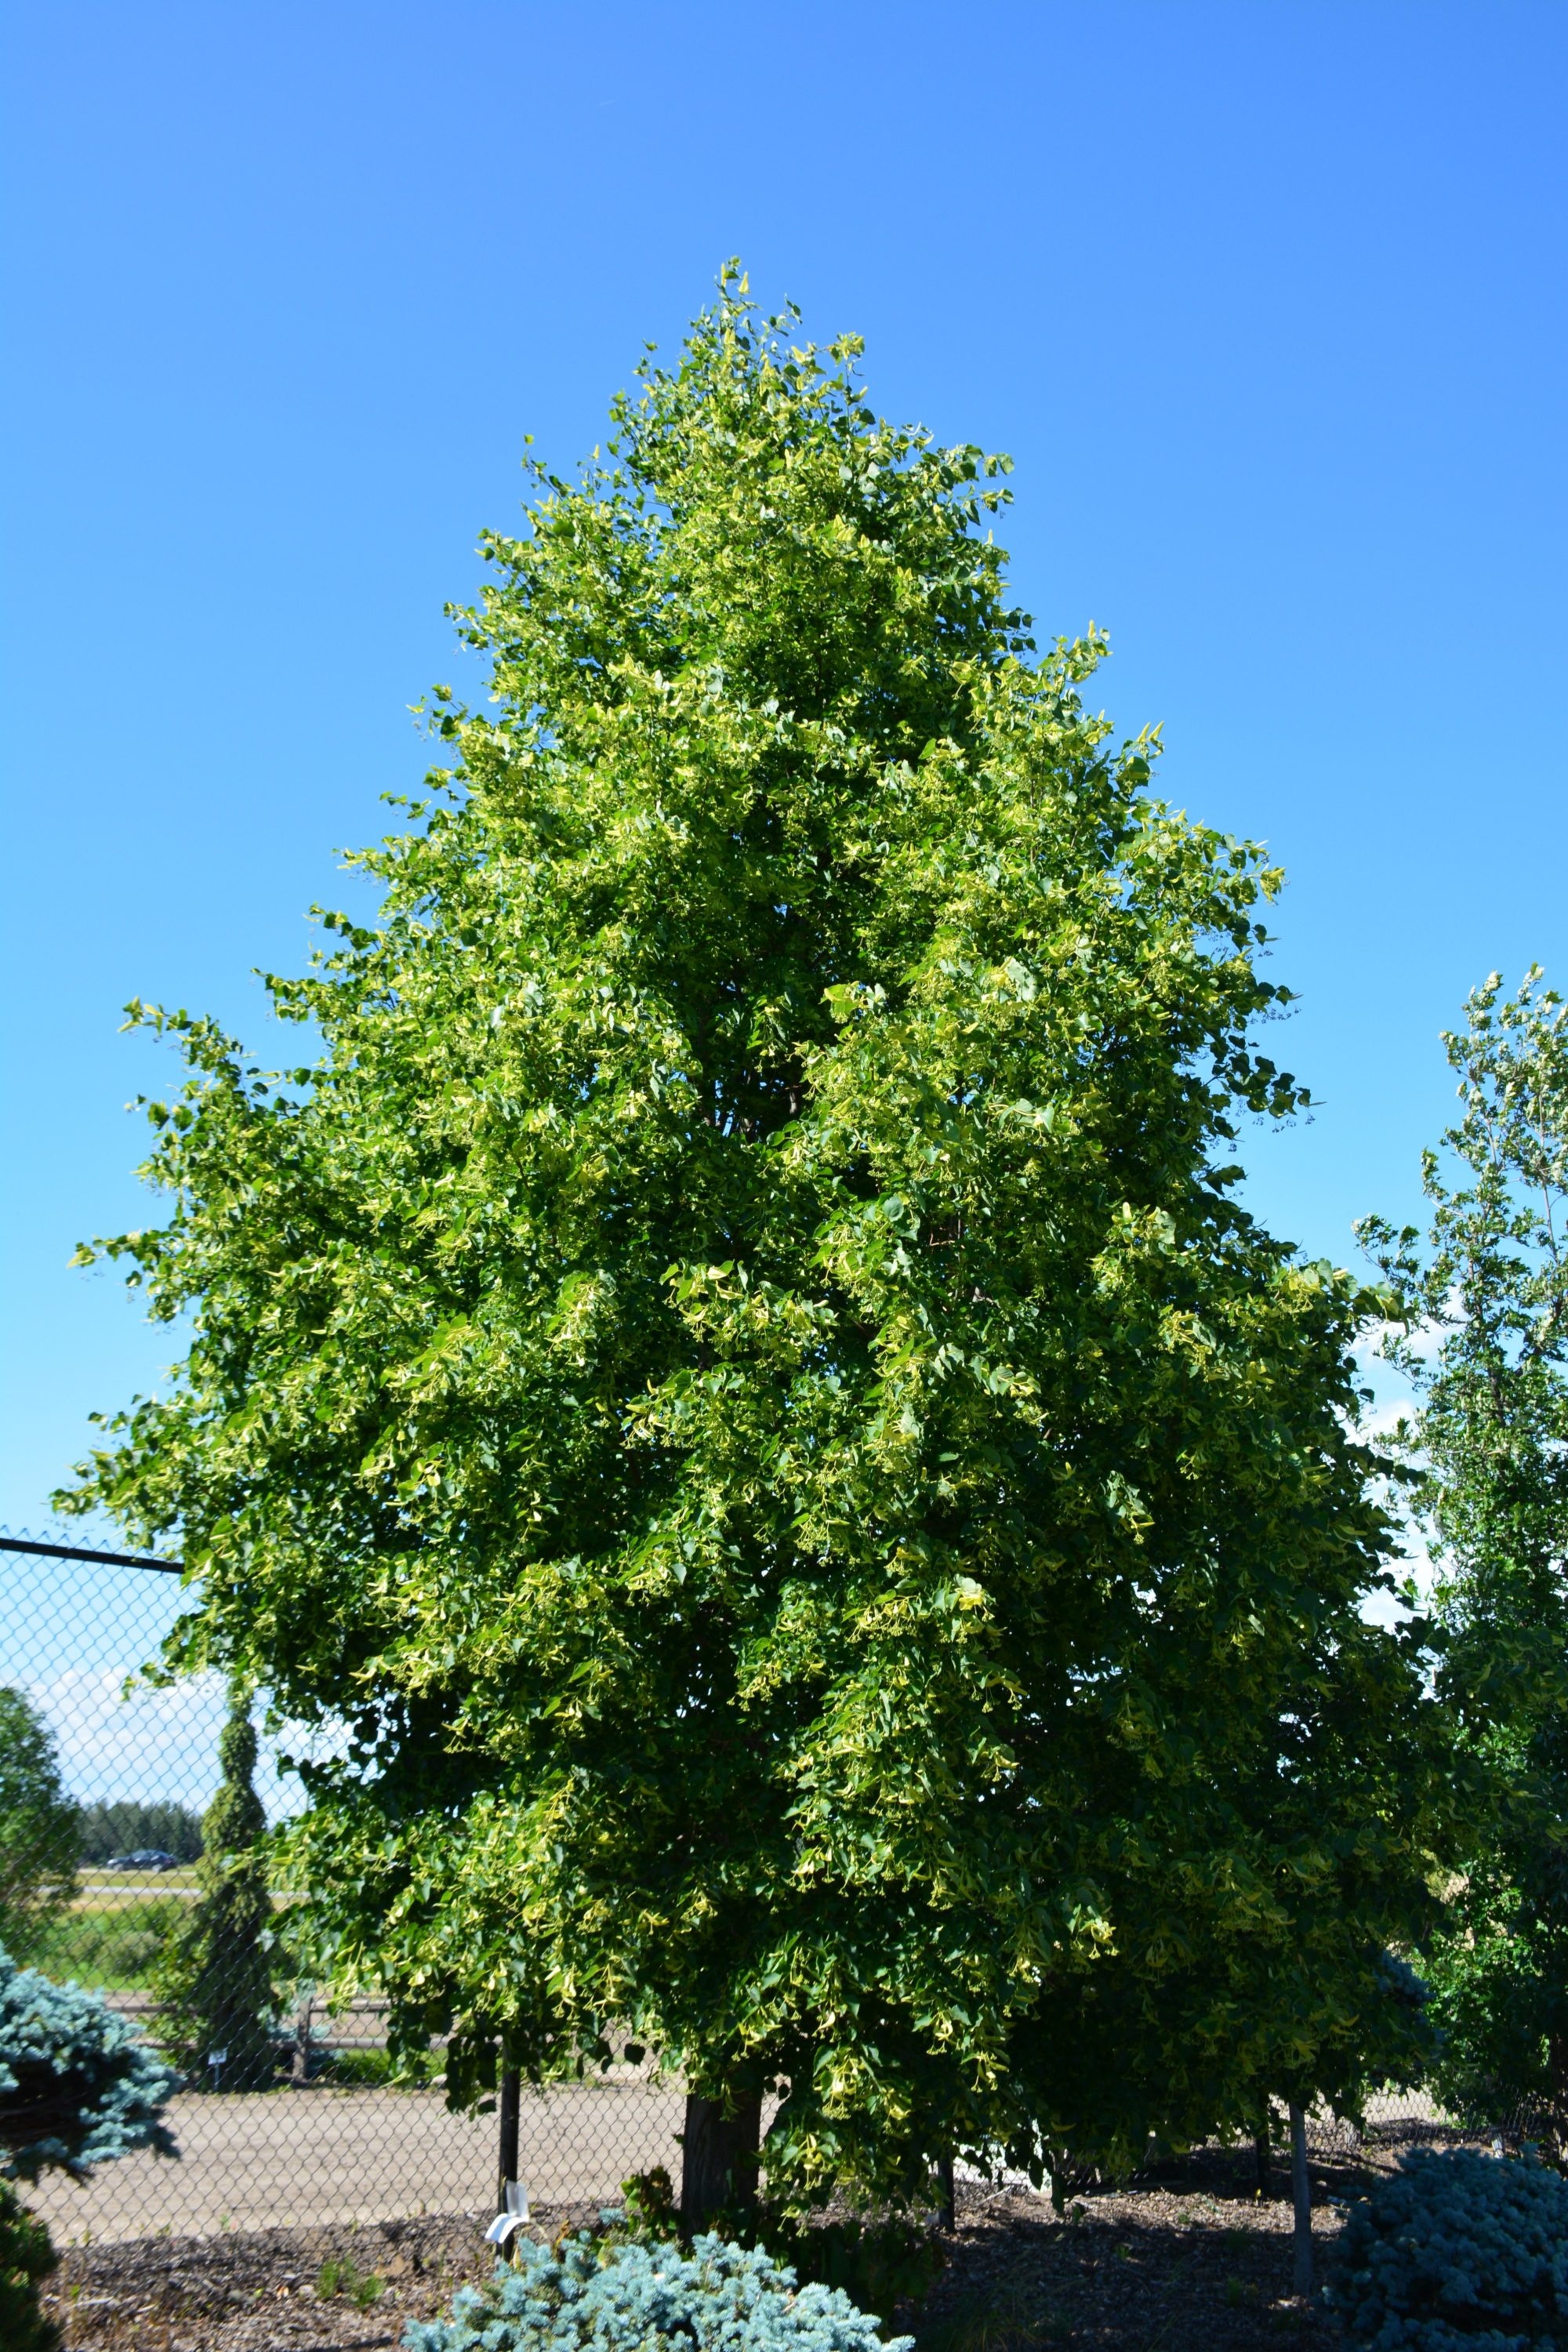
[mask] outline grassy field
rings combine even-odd
[[[195,1864],[186,1864],[168,1871],[108,1872],[100,1865],[83,1864],[79,1875],[80,1892],[77,1906],[99,1907],[105,1898],[148,1892],[193,1894],[196,1891]]]
[[[89,1990],[114,1994],[151,1993],[159,1953],[199,1892],[192,1866],[164,1873],[105,1873],[88,1864],[71,1908],[47,1929],[28,1962],[57,1981],[73,1981]],[[431,2051],[425,2066],[413,2065],[411,2080],[395,2083],[379,2018],[334,2020],[323,2003],[317,2010],[310,2072],[313,2084],[359,2089],[411,2089],[438,2079],[444,2063],[441,2050]],[[279,2087],[286,2087],[290,2053],[281,2049]],[[285,1894],[273,1895],[275,1908],[283,1909],[298,1897]],[[155,2015],[148,2013],[142,2024],[156,2037]]]
[[[93,1990],[145,1990],[158,1949],[198,1895],[194,1864],[165,1872],[106,1873],[89,1864],[83,1869],[77,1895],[68,1912],[53,1925],[32,1958],[33,1964],[56,1979],[70,1979]],[[284,1908],[293,1897],[274,1895],[274,1907]]]
[[[186,1910],[188,1896],[164,1891],[156,1895],[132,1894],[109,1903],[85,1893],[75,1906],[48,1928],[33,1960],[41,1972],[58,1980],[72,1979],[88,1989],[97,1990],[132,1990],[145,1989],[161,1947]]]

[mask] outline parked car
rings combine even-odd
[[[181,1867],[177,1858],[165,1851],[155,1849],[136,1849],[126,1853],[110,1857],[101,1867],[113,1871],[165,1871]]]

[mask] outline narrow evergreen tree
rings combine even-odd
[[[252,1782],[258,1745],[247,1702],[237,1696],[219,1741],[220,1785],[203,1819],[203,1853],[195,1873],[202,1893],[183,1927],[172,1939],[153,1979],[163,2004],[162,2041],[198,2086],[246,2091],[266,2086],[276,2068],[273,2026],[279,1999],[273,1979],[272,1912],[264,1863],[258,1848],[267,1820]]]

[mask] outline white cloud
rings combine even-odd
[[[214,1794],[218,1780],[217,1741],[227,1710],[227,1686],[216,1673],[191,1677],[162,1689],[126,1684],[127,1668],[67,1668],[64,1672],[25,1685],[55,1736],[66,1786],[82,1801],[177,1801],[201,1810]],[[294,1754],[309,1749],[308,1735],[285,1731],[275,1740],[263,1739],[255,1784],[271,1819],[300,1809],[299,1782],[277,1770],[276,1749]]]

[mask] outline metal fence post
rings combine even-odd
[[[1300,2295],[1310,2295],[1313,2288],[1313,2251],[1311,2220],[1311,2202],[1304,2109],[1294,2103],[1289,2107],[1293,2208],[1294,2291]]]
[[[291,2063],[291,2079],[297,2085],[309,2083],[314,1990],[312,1986],[306,1989],[300,1997],[294,2020]]]
[[[516,2071],[503,2071],[500,2078],[499,2099],[499,2172],[497,2202],[498,2211],[507,2211],[507,2185],[518,2179],[520,2131],[521,2076]]]

